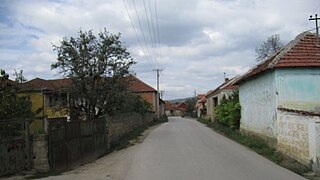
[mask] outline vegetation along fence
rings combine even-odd
[[[15,119],[9,120],[0,120],[0,176],[15,173],[25,169],[30,165],[29,156],[29,149],[28,144],[29,144],[26,132],[25,124],[25,120]]]
[[[106,121],[103,119],[99,119],[87,121],[79,121],[67,122],[66,119],[50,119],[48,129],[49,157],[49,162],[51,170],[63,170],[72,168],[96,159],[105,153],[107,149],[106,128]]]

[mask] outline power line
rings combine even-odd
[[[152,37],[153,41],[156,55],[155,53],[155,55],[157,58],[155,58],[159,60],[159,57],[157,44],[156,35],[154,25],[153,15],[151,5],[150,0],[149,1],[149,8],[151,19],[151,24],[153,35],[153,39]]]
[[[133,5],[135,10],[136,16],[138,20],[139,25],[143,38],[145,44],[147,48],[147,52],[150,57],[150,59],[154,65],[155,66],[156,66],[155,61],[154,63],[152,56],[151,58],[151,53],[150,53],[148,44],[146,39],[145,34],[142,27],[140,18],[137,10],[136,5],[134,0],[132,0]]]
[[[143,0],[144,9],[147,23],[147,25],[149,33],[149,37],[153,52],[155,60],[155,63],[157,63],[156,56],[155,47],[153,42],[153,38],[150,25],[149,21],[148,12],[147,14],[147,9],[146,5],[145,0]]]
[[[158,16],[157,4],[157,0],[154,0],[155,10],[156,18],[157,32],[158,42],[158,46],[160,55],[160,59],[162,65],[163,63],[161,48],[160,35],[159,27]]]
[[[319,40],[319,31],[318,24],[318,20],[320,20],[320,18],[317,17],[317,15],[316,13],[314,19],[311,14],[309,21],[310,20],[315,21],[316,27],[316,45],[318,45],[318,40],[319,42],[318,38]]]
[[[314,10],[312,14],[316,12],[316,10],[320,7],[320,3],[319,3]]]
[[[125,0],[123,0],[123,3],[128,16],[130,21],[135,33],[137,39],[141,48],[143,48],[142,43],[140,39],[135,26],[133,22],[129,12],[127,6],[125,2]],[[144,56],[148,63],[152,66],[151,60],[150,62],[148,59],[148,57]]]

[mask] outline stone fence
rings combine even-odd
[[[277,139],[278,145],[277,149],[281,152],[287,155],[308,166],[311,166],[313,170],[318,174],[320,174],[320,116],[315,114],[305,114],[298,112],[291,112],[284,110],[278,110],[277,124],[278,130],[278,134]]]
[[[138,127],[143,126],[153,121],[154,113],[149,113],[142,115],[135,113],[130,113],[128,114],[122,114],[111,117],[107,119],[107,132],[109,143],[115,142],[116,141],[124,135],[128,133]]]

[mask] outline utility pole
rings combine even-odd
[[[156,108],[157,112],[157,117],[160,118],[160,98],[159,94],[160,94],[159,88],[159,84],[160,72],[163,70],[161,69],[155,69],[152,71],[156,71],[157,75],[157,101],[156,99],[157,106],[157,110]]]
[[[160,91],[160,95],[161,99],[163,99],[164,91],[162,91],[164,90]]]
[[[315,18],[313,18],[312,14],[309,19],[310,20],[314,20],[316,23],[316,45],[319,45],[319,40],[318,42],[319,36],[318,19],[319,21],[320,18],[317,17],[317,14],[315,14]]]

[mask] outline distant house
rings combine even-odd
[[[315,170],[319,170],[320,144],[320,46],[316,42],[316,35],[306,32],[299,35],[278,52],[244,74],[236,83],[240,86],[239,91],[241,110],[241,121],[240,128],[242,132],[254,134],[266,139],[269,144],[272,145],[282,152],[290,156],[307,165],[311,164]]]
[[[207,116],[209,116],[210,117],[212,122],[216,121],[215,111],[216,105],[217,107],[220,103],[220,102],[224,97],[227,98],[235,91],[238,90],[238,86],[233,84],[239,77],[236,77],[231,79],[225,78],[225,82],[220,85],[220,86],[213,90],[208,92],[205,96],[205,97],[207,101]]]
[[[71,85],[72,82],[71,79],[65,79],[47,80],[36,78],[25,83],[21,84],[21,91],[18,93],[23,96],[29,96],[31,100],[32,104],[32,111],[35,112],[41,110],[40,113],[37,114],[36,119],[32,124],[32,129],[41,129],[45,128],[45,118],[55,118],[68,117],[69,115],[68,101],[69,95],[68,89]],[[129,84],[129,90],[137,94],[150,103],[152,107],[150,110],[156,113],[158,109],[157,103],[160,101],[160,110],[163,109],[160,115],[164,115],[164,103],[161,99],[157,100],[157,91],[153,88],[137,78],[133,76],[129,76],[127,80]]]
[[[152,107],[151,111],[158,113],[158,110],[159,108],[160,116],[164,115],[164,101],[161,100],[157,91],[153,88],[136,77],[134,76],[129,76],[128,78],[129,86],[129,90],[137,94],[147,101],[152,105]],[[159,106],[158,104],[160,104],[160,108]]]
[[[69,79],[43,80],[45,79],[36,78],[20,85],[20,90],[18,94],[24,96],[29,96],[32,103],[32,111],[35,112],[39,111],[36,116],[36,120],[32,124],[32,130],[42,129],[45,128],[45,124],[44,119],[45,117],[50,118],[56,118],[65,117],[69,116],[68,107],[68,99],[69,93],[67,89],[71,84],[71,80]]]
[[[205,95],[207,94],[198,94],[197,97],[196,109],[197,111],[197,117],[203,117],[201,116],[206,115],[206,99]]]
[[[184,116],[187,110],[187,104],[183,103],[172,103],[169,101],[165,101],[165,114],[168,116]]]

